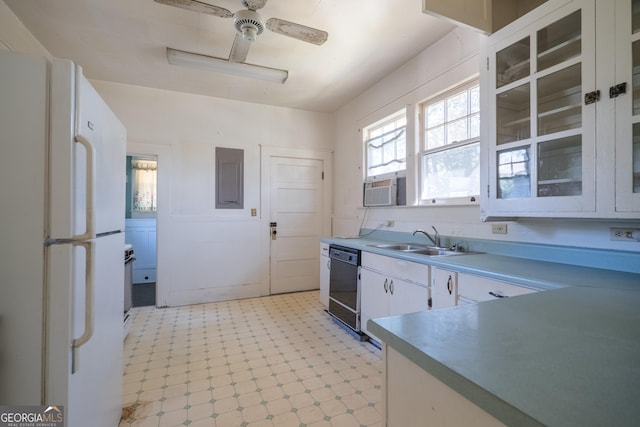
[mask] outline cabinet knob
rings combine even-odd
[[[452,294],[453,286],[452,280],[452,276],[450,275],[449,275],[447,283],[447,289],[450,295]]]
[[[392,294],[393,296],[394,289],[393,284],[393,280],[391,280],[390,283],[389,288],[391,296]]]
[[[388,279],[385,279],[383,287],[384,287],[385,293],[388,293]]]

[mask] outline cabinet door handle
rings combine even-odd
[[[495,292],[491,291],[487,293],[496,298],[506,298],[509,296],[499,294]]]
[[[393,295],[394,289],[393,284],[393,280],[391,280],[390,283],[389,287],[391,295]]]
[[[452,276],[450,274],[447,283],[447,289],[450,295],[452,294],[453,286],[452,280]]]
[[[384,287],[385,293],[388,293],[388,279],[385,279],[383,287]]]

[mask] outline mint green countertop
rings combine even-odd
[[[637,426],[640,416],[640,292],[620,289],[568,287],[494,301],[370,320],[367,327],[384,342],[495,417],[510,426]]]
[[[437,267],[453,269],[460,272],[478,275],[542,290],[553,289],[569,286],[580,286],[597,287],[606,286],[611,288],[632,289],[640,290],[640,274],[551,262],[484,253],[434,257],[378,248],[371,245],[391,243],[387,241],[363,238],[356,239],[334,238],[323,238],[322,242],[340,245],[379,254],[431,265]]]
[[[376,248],[368,245],[386,242],[363,238],[356,239],[326,238],[322,242],[340,245],[535,288],[544,291],[505,299],[370,320],[367,327],[376,336],[437,378],[506,424],[512,426],[625,426],[638,425],[640,418],[640,280],[640,274],[491,254],[483,254],[431,257]]]

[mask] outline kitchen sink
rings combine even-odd
[[[396,243],[392,244],[381,244],[369,245],[369,246],[381,249],[404,252],[413,254],[417,254],[429,256],[449,256],[454,255],[475,254],[479,252],[458,251],[445,248],[409,243]]]

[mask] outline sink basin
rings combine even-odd
[[[431,256],[447,256],[456,255],[473,254],[478,252],[470,252],[456,251],[445,248],[409,243],[399,243],[395,244],[386,244],[368,245],[377,248],[416,254]]]

